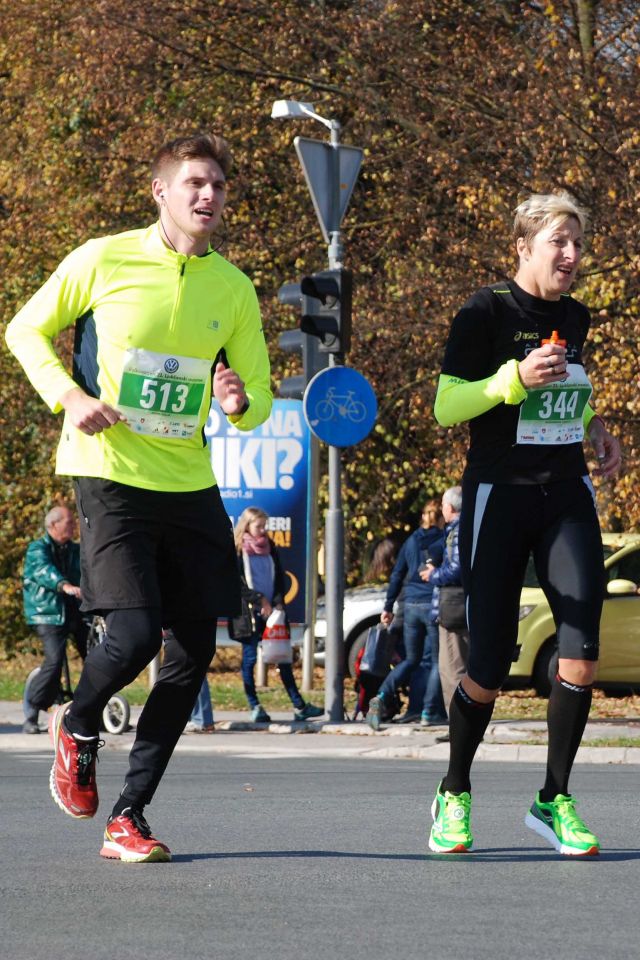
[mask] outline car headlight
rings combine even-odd
[[[537,605],[525,605],[519,607],[519,619],[520,621],[524,619],[532,613]]]

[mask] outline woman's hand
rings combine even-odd
[[[261,605],[261,614],[265,619],[269,617],[273,609],[271,604],[263,595]]]
[[[595,452],[598,462],[598,466],[593,472],[594,476],[612,477],[619,471],[621,464],[621,451],[619,442],[616,437],[609,433],[600,417],[595,415],[589,424],[588,435]]]
[[[394,616],[393,612],[383,611],[380,618],[380,622],[387,628],[393,622]]]
[[[523,386],[528,389],[544,386],[550,383],[567,380],[566,351],[564,347],[549,343],[531,351],[525,359],[519,363],[519,374]]]

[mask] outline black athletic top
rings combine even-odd
[[[567,363],[582,366],[582,350],[589,328],[590,316],[586,307],[566,294],[557,301],[544,300],[528,294],[513,281],[479,289],[467,302],[453,320],[446,347],[442,370],[443,376],[471,382],[491,377],[510,359],[523,360],[531,350],[541,346],[543,338],[550,338],[553,330],[557,330],[560,338],[566,341]],[[469,420],[470,438],[465,477],[480,482],[533,484],[582,476],[588,473],[581,443],[534,445],[515,443],[521,405],[501,402],[491,409]]]

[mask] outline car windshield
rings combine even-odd
[[[540,586],[536,573],[533,557],[530,556],[527,566],[524,579],[524,587],[531,587],[536,588]],[[614,548],[607,545],[603,545],[603,552],[605,560],[615,552]]]

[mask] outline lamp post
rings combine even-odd
[[[341,494],[341,466],[340,447],[329,444],[329,502],[325,520],[325,597],[327,632],[325,651],[325,708],[332,722],[342,722],[344,718],[344,643],[343,620],[344,594],[344,519]],[[314,185],[300,150],[299,154],[324,234],[329,238],[328,253],[329,269],[341,269],[344,252],[341,241],[340,223],[341,219],[340,172],[340,123],[335,119],[328,119],[318,114],[311,103],[291,100],[278,100],[273,104],[271,117],[275,119],[290,118],[309,118],[320,122],[330,130],[330,154],[328,175],[324,176],[322,184]],[[319,189],[328,190],[327,203],[322,205],[317,196]],[[328,365],[335,366],[343,361],[331,353]],[[312,629],[315,620],[315,608],[308,623]],[[312,562],[314,573],[318,559],[315,555]],[[306,596],[314,596],[315,591],[311,590]],[[327,219],[320,213],[323,206]],[[320,153],[323,154],[325,145],[321,145]]]

